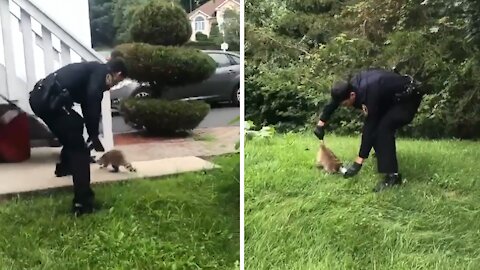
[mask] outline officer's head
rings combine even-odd
[[[354,104],[356,96],[356,94],[350,84],[346,82],[338,82],[332,87],[331,92],[331,96],[334,101],[338,103],[342,106],[348,107],[352,107]]]
[[[126,65],[122,58],[118,57],[117,57],[110,59],[107,63],[107,64],[109,68],[109,73],[107,76],[106,82],[108,87],[110,88],[114,86],[123,80],[128,76],[127,71]]]

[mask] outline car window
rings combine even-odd
[[[224,54],[219,54],[213,53],[208,55],[219,65],[217,66],[223,67],[230,66],[231,64],[230,59]]]
[[[234,60],[236,64],[240,64],[240,58],[234,55],[230,55]]]

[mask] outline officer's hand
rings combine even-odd
[[[347,178],[355,176],[360,170],[362,168],[362,164],[355,162],[353,164],[349,166],[344,174],[344,177]]]
[[[324,139],[325,131],[324,133],[324,128],[321,126],[317,125],[314,131],[314,133],[319,140],[323,140]]]
[[[104,152],[105,150],[98,137],[93,137],[95,138],[90,138],[87,140],[89,149],[95,149],[95,151],[100,152]]]

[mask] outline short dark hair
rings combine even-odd
[[[116,57],[107,62],[107,64],[110,70],[110,72],[115,73],[119,72],[123,75],[121,76],[127,77],[128,75],[127,67],[126,66],[125,62],[122,58],[118,57]]]
[[[348,99],[350,94],[353,90],[351,86],[348,82],[342,81],[335,83],[331,90],[331,96],[334,101],[338,103],[340,103],[347,99]]]

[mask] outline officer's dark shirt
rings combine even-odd
[[[367,116],[364,123],[362,134],[362,139],[358,157],[364,158],[368,158],[371,149],[374,141],[374,133],[381,118],[394,103],[395,99],[395,94],[404,91],[405,86],[408,82],[408,78],[402,76],[396,73],[384,70],[377,69],[373,69],[358,73],[352,78],[350,82],[356,95],[354,107],[358,109],[362,109],[362,105],[365,105],[367,110]],[[332,99],[323,109],[320,119],[324,122],[328,121],[334,112],[340,105],[340,104]]]
[[[101,104],[103,97],[104,91],[108,90],[106,83],[106,76],[108,73],[108,65],[97,62],[84,62],[82,63],[75,63],[64,66],[56,72],[58,81],[62,87],[68,89],[73,101],[81,105],[87,131],[90,137],[97,137],[99,133],[99,125],[101,114]]]

